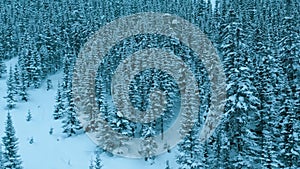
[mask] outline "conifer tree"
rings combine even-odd
[[[35,47],[34,49],[33,48],[34,52],[32,59],[31,57],[31,62],[32,64],[30,68],[30,72],[32,76],[32,83],[34,88],[39,88],[41,86],[42,78],[42,69],[41,64],[42,66],[41,59],[41,58],[39,54],[37,52]]]
[[[210,168],[222,168],[228,164],[226,164],[227,158],[226,160],[227,155],[228,147],[226,143],[226,137],[224,137],[225,133],[224,135],[225,130],[221,130],[224,126],[222,122],[220,126],[216,129],[214,134],[207,140],[207,147],[205,147],[207,152],[206,157],[207,160],[206,165]],[[221,137],[221,134],[223,134],[223,137]]]
[[[26,118],[26,121],[29,121],[27,122],[31,121],[32,117],[31,111],[29,110],[28,110]]]
[[[164,169],[171,169],[171,168],[169,164],[169,160],[167,160],[166,163],[166,168]]]
[[[18,94],[20,93],[20,77],[18,65],[16,64],[14,68],[13,76],[14,80],[14,84],[15,88],[14,90],[15,90],[17,95]]]
[[[63,124],[63,133],[66,133],[68,137],[72,136],[73,135],[79,134],[79,133],[82,128],[82,127],[78,119],[77,114],[75,110],[75,104],[71,95],[71,91],[69,91],[67,95],[68,96],[67,99],[66,108],[64,114],[64,118],[62,122]]]
[[[23,167],[21,166],[22,162],[20,156],[17,151],[18,151],[18,140],[15,135],[15,129],[14,129],[10,113],[8,113],[6,122],[5,135],[2,139],[3,147],[4,145],[3,158],[3,165],[5,169],[22,169]]]
[[[94,162],[92,158],[90,161],[89,169],[94,169],[94,163],[93,165]]]
[[[9,76],[6,83],[7,85],[7,96],[5,97],[7,100],[7,108],[9,109],[13,109],[15,106],[16,99],[15,96],[16,98],[15,84],[14,80],[12,67],[10,67]]]
[[[4,73],[6,73],[6,66],[1,56],[0,57],[0,78],[2,78]]]
[[[89,168],[90,169],[101,169],[103,166],[102,161],[100,156],[100,152],[98,151],[99,150],[95,151],[95,156],[96,154],[95,160],[91,160],[91,162]]]
[[[26,79],[25,72],[21,72],[20,82],[19,95],[21,100],[27,102],[29,98],[28,97],[26,82]]]
[[[62,96],[61,86],[59,82],[58,84],[58,88],[57,91],[56,102],[54,110],[53,117],[56,120],[61,119],[63,116],[63,114],[65,110],[64,104]]]
[[[195,129],[193,129],[193,131],[187,134],[182,141],[178,146],[179,154],[176,161],[179,165],[179,169],[194,169],[203,168],[205,167],[204,160],[205,162],[204,155],[204,148],[202,142],[201,144],[197,133]]]
[[[124,0],[112,1],[105,0],[96,2],[89,0],[85,3],[81,0],[71,3],[67,1],[56,1],[51,4],[38,1],[30,2],[19,2],[8,0],[0,1],[0,79],[6,75],[5,60],[18,56],[18,65],[7,74],[7,108],[12,109],[18,100],[28,101],[27,89],[31,87],[36,88],[40,87],[43,80],[64,66],[63,83],[59,89],[53,115],[55,119],[62,119],[65,127],[69,129],[74,115],[69,97],[71,86],[73,64],[79,51],[89,34],[108,22],[125,15],[148,11],[174,14],[188,20],[199,27],[213,42],[223,63],[224,68],[228,81],[228,98],[222,122],[209,142],[204,144],[204,149],[199,147],[198,156],[203,157],[204,161],[200,161],[203,168],[299,168],[300,160],[300,138],[299,134],[300,126],[300,94],[299,65],[300,61],[299,50],[300,5],[299,0],[196,0],[189,1],[175,0],[171,3],[167,0],[151,0],[147,1],[135,0],[128,2]],[[111,78],[120,58],[124,59],[123,54],[153,46],[147,46],[145,42],[149,40],[147,36],[141,35],[133,38],[128,41],[124,40],[120,51],[111,50],[108,54],[109,61],[98,68],[107,69],[101,73],[101,84],[96,86],[96,97],[93,89],[86,91],[82,89],[73,89],[82,92],[87,92],[91,98],[95,98],[101,112],[97,113],[93,103],[90,99],[74,98],[84,100],[81,109],[85,111],[86,118],[92,122],[85,130],[93,132],[99,130],[103,130],[101,138],[107,150],[112,151],[124,142],[117,136],[111,140],[112,131],[106,131],[109,127],[122,135],[147,138],[167,128],[169,118],[174,116],[165,116],[154,124],[147,124],[137,125],[124,118],[122,114],[127,113],[112,110],[110,106],[110,87]],[[135,107],[142,110],[146,110],[151,92],[148,82],[153,76],[149,71],[141,76],[131,88],[130,99]],[[190,153],[188,145],[195,144],[190,142],[192,138],[185,138],[186,146],[180,145],[180,157]],[[152,154],[154,150],[147,151],[153,142],[149,139],[145,141],[144,154]],[[97,118],[98,114],[105,114],[105,127],[101,128]],[[200,109],[210,105],[205,99],[201,104]],[[94,79],[85,82],[92,86],[96,85]],[[163,42],[162,47],[170,48],[168,42]],[[82,68],[89,67],[87,63],[82,63]],[[137,61],[135,66],[143,66]],[[92,71],[88,71],[85,76],[89,76]],[[163,90],[171,95],[171,90]],[[200,100],[210,96],[205,94]],[[201,92],[205,93],[204,88],[199,88]],[[186,55],[181,50],[179,55]],[[173,107],[168,101],[167,106]],[[210,2],[215,2],[214,8]]]
[[[278,141],[275,137],[279,132],[275,125],[279,115],[276,110],[276,106],[277,102],[275,98],[276,88],[275,90],[276,84],[281,85],[276,80],[272,74],[277,74],[278,68],[274,61],[275,59],[271,50],[271,35],[270,28],[267,28],[268,21],[268,17],[266,14],[269,7],[268,3],[263,3],[264,10],[262,15],[257,11],[255,18],[256,25],[256,29],[253,36],[254,37],[252,46],[253,50],[254,58],[255,62],[254,63],[256,71],[254,82],[254,84],[257,88],[258,92],[258,97],[261,103],[258,107],[259,115],[259,119],[256,120],[259,121],[258,127],[256,133],[260,133],[262,135],[256,139],[259,141],[259,146],[261,150],[261,158],[262,168],[266,168],[279,167],[277,148]]]
[[[145,157],[145,161],[152,160],[156,159],[155,158],[155,154],[157,150],[156,150],[158,147],[157,143],[156,143],[152,137],[146,137],[148,138],[144,138],[142,142],[141,147],[139,151],[140,154]]]
[[[94,160],[95,166],[94,164],[94,169],[101,169],[103,165],[102,166],[102,161],[100,157],[100,153],[98,151],[96,154],[95,162]]]
[[[258,165],[259,153],[257,148],[258,144],[256,138],[257,137],[255,132],[256,122],[254,119],[258,119],[257,107],[259,104],[259,100],[257,97],[257,91],[251,80],[253,77],[253,73],[251,72],[252,64],[251,58],[247,56],[248,52],[247,53],[248,46],[245,41],[246,35],[242,28],[241,22],[234,9],[230,9],[227,16],[226,14],[227,19],[223,25],[224,29],[222,35],[223,42],[221,46],[222,53],[224,60],[225,71],[227,75],[228,91],[228,98],[225,111],[228,115],[229,120],[228,122],[229,128],[227,133],[230,144],[229,151],[229,160],[228,167],[233,168],[240,168]]]
[[[52,82],[51,79],[47,79],[46,83],[47,85],[47,90],[46,88],[47,91],[53,88]]]

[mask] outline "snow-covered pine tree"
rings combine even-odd
[[[94,163],[93,165],[94,162],[92,158],[90,161],[89,169],[94,169]]]
[[[18,140],[15,135],[15,130],[13,126],[13,124],[10,113],[8,112],[7,116],[5,132],[5,136],[2,138],[2,142],[4,147],[3,156],[3,165],[5,169],[22,169],[22,162],[20,156],[17,151],[18,151]]]
[[[151,160],[151,161],[155,159],[155,154],[157,150],[158,146],[154,139],[152,138],[154,137],[146,137],[145,139],[144,137],[140,148],[139,153],[144,157],[145,161]]]
[[[183,122],[180,131],[182,138],[181,142],[178,145],[178,149],[179,153],[177,156],[176,161],[178,165],[179,163],[179,169],[192,169],[205,168],[206,164],[205,165],[204,151],[204,147],[199,138],[199,134],[200,124],[197,117],[195,120],[190,113],[191,113],[190,108],[187,102],[193,102],[193,100],[182,100],[182,105],[180,106],[184,106],[187,110],[186,112],[183,112]]]
[[[34,52],[32,57],[31,60],[32,65],[30,65],[30,72],[32,76],[32,84],[34,88],[39,88],[41,86],[42,80],[42,72],[41,68],[42,69],[41,65],[42,65],[41,61],[41,57],[38,53],[36,47],[34,47],[33,49],[33,53]]]
[[[22,84],[21,90],[26,90],[29,86],[29,82],[30,80],[28,71],[28,67],[29,61],[28,57],[30,57],[30,52],[28,51],[29,49],[29,45],[25,43],[22,45],[22,49],[19,53],[18,61],[18,65],[20,70],[20,80],[21,86]],[[24,85],[24,89],[23,87]]]
[[[31,111],[29,109],[27,112],[26,121],[29,121],[27,122],[31,121],[32,117]]]
[[[226,166],[226,159],[222,158],[223,156],[223,154],[225,158],[226,156],[228,150],[228,146],[225,144],[222,145],[222,142],[228,143],[226,141],[226,137],[221,137],[221,134],[225,132],[225,130],[220,130],[225,126],[221,123],[217,129],[216,129],[214,134],[207,140],[207,144],[205,148],[207,152],[206,161],[206,163],[207,167],[212,168],[224,168],[221,166]],[[225,135],[224,133],[223,136]]]
[[[167,160],[166,163],[166,168],[164,169],[171,169],[171,168],[169,164],[169,160]]]
[[[211,31],[211,38],[210,38],[217,50],[218,48],[219,50],[219,46],[218,45],[220,44],[218,40],[219,39],[218,32],[220,31],[219,27],[220,29],[220,22],[221,18],[220,13],[220,0],[215,0],[215,2],[213,10],[212,16],[211,20],[212,18]]]
[[[255,120],[258,116],[257,109],[259,102],[256,89],[252,83],[253,75],[250,68],[252,67],[251,59],[247,55],[248,46],[245,42],[246,35],[242,28],[241,22],[234,9],[230,9],[227,15],[226,14],[227,19],[223,25],[224,28],[221,35],[223,40],[221,48],[224,59],[225,73],[227,74],[228,92],[228,98],[225,110],[228,120],[229,129],[227,132],[229,144],[229,157],[228,168],[238,168],[249,167],[259,165],[259,153],[257,148]]]
[[[117,112],[114,118],[113,117],[111,122],[113,130],[117,131],[117,132],[129,137],[133,136],[134,127],[131,123],[130,125],[130,121],[120,116],[124,116],[123,115],[119,113],[121,112]]]
[[[282,67],[282,62],[279,53],[280,46],[279,44],[280,36],[279,29],[281,24],[282,16],[281,10],[282,6],[282,1],[269,1],[272,3],[267,3],[267,8],[266,20],[268,24],[267,28],[268,32],[268,41],[264,43],[268,46],[270,55],[266,57],[265,62],[266,70],[264,74],[267,75],[269,71],[272,77],[269,79],[265,79],[266,82],[271,82],[272,86],[269,86],[269,88],[273,88],[273,95],[269,95],[272,94],[270,90],[271,89],[265,90],[269,92],[261,95],[269,96],[265,98],[270,97],[271,104],[271,108],[266,112],[270,114],[270,118],[263,120],[267,122],[263,131],[263,139],[270,143],[265,143],[263,150],[263,157],[262,161],[266,167],[270,166],[275,167],[284,168],[285,164],[281,162],[282,153],[283,148],[278,145],[283,141],[281,135],[282,125],[280,122],[283,118],[280,113],[284,104],[284,101],[286,96],[284,91],[286,86],[286,75]],[[263,103],[262,102],[262,106],[267,108],[269,106]],[[264,78],[270,78],[268,77],[261,77]],[[268,160],[266,164],[265,160]],[[268,67],[270,69],[268,72]],[[267,89],[267,86],[264,87]]]
[[[47,79],[46,84],[47,85],[46,89],[47,91],[53,88],[52,82],[51,79]]]
[[[248,62],[255,58],[255,63],[262,61],[253,67],[249,65],[248,69],[258,71],[254,80],[250,75],[249,79],[258,90],[258,97],[261,102],[258,110],[260,118],[256,120],[261,124],[254,123],[250,125],[251,134],[256,137],[255,141],[261,141],[258,149],[262,150],[262,157],[263,168],[280,168],[289,167],[291,163],[299,162],[299,119],[299,109],[300,105],[299,94],[299,28],[299,13],[300,9],[298,0],[267,0],[263,2],[259,0],[252,1],[248,0],[216,0],[213,15],[213,23],[209,19],[212,9],[204,0],[198,1],[175,0],[173,4],[166,0],[156,1],[151,0],[146,2],[135,0],[131,2],[120,1],[112,2],[106,0],[92,3],[88,0],[84,7],[80,2],[77,6],[68,2],[55,2],[50,5],[40,5],[40,2],[18,3],[11,1],[1,1],[0,15],[0,40],[0,60],[19,56],[20,80],[22,85],[21,100],[27,101],[26,88],[33,85],[34,65],[33,58],[39,56],[41,61],[41,72],[39,76],[43,78],[61,68],[63,56],[74,52],[73,59],[78,52],[87,34],[93,32],[88,29],[96,30],[106,22],[110,21],[117,17],[143,11],[168,12],[185,18],[197,25],[203,30],[213,36],[219,32],[223,33],[228,24],[223,24],[227,19],[227,14],[230,6],[235,9],[238,17],[242,24],[240,28],[248,34],[240,39],[247,40],[246,45],[251,52],[244,55],[242,59],[247,58]],[[228,134],[232,121],[220,126],[220,131],[214,136],[213,147],[217,147],[211,153],[216,152],[216,163],[210,168],[230,168],[228,162],[231,139]],[[219,36],[214,36],[214,44],[219,48],[226,39]],[[261,18],[267,17],[263,23],[253,23],[251,17],[253,13]],[[243,141],[236,144],[245,152],[249,152]],[[241,120],[249,124],[254,120],[246,118]],[[259,30],[261,25],[266,25],[268,31]],[[108,107],[102,106],[106,104],[101,104],[101,109],[108,113]],[[116,123],[120,124],[118,130],[124,125],[117,119]],[[264,48],[268,48],[266,54],[260,50]],[[212,28],[206,29],[208,24],[213,24]],[[108,78],[104,77],[105,83],[109,84]],[[258,40],[263,33],[267,36]],[[165,125],[164,121],[156,126]],[[36,8],[40,12],[31,12]],[[230,78],[236,75],[230,72]],[[110,90],[108,84],[104,90]],[[92,26],[86,27],[87,22]],[[50,18],[45,21],[41,18]],[[2,74],[0,65],[0,78]],[[21,4],[25,8],[19,8]],[[64,90],[61,95],[65,95]],[[252,32],[257,30],[261,32]],[[255,9],[251,8],[255,5]],[[223,54],[219,56],[223,58]],[[289,136],[293,136],[292,140]]]
[[[94,169],[101,169],[103,165],[102,166],[102,161],[100,157],[100,153],[98,152],[96,152],[96,155],[94,163],[96,163],[94,165]]]
[[[63,133],[66,133],[68,137],[72,136],[73,135],[79,134],[81,131],[82,127],[78,118],[77,114],[75,110],[75,104],[73,100],[72,94],[72,90],[71,89],[68,93],[67,91],[66,107],[65,109],[63,121],[62,120],[63,126]]]
[[[296,124],[296,115],[293,111],[293,104],[291,99],[288,95],[291,91],[290,87],[286,84],[285,85],[285,90],[286,90],[282,95],[284,99],[283,104],[280,108],[280,114],[281,120],[280,118],[281,138],[279,144],[279,145],[282,150],[280,153],[280,159],[284,166],[288,168],[297,168],[299,167],[299,163],[297,163],[297,156],[299,156],[295,150],[295,137],[297,137],[294,130],[294,124]]]
[[[16,94],[19,94],[20,92],[20,77],[19,68],[17,64],[16,64],[14,68],[13,76],[14,80]]]
[[[96,124],[98,113],[97,105],[97,101],[99,103],[98,106],[99,109],[103,110],[102,107],[108,105],[104,105],[103,99],[101,99],[103,95],[102,90],[101,83],[95,82],[95,80],[88,77],[94,74],[93,70],[91,69],[89,69],[88,73],[82,78],[87,78],[89,79],[85,80],[86,84],[88,84],[88,86],[96,86],[96,92],[94,87],[84,90],[84,91],[88,97],[84,99],[83,100],[82,106],[79,108],[84,111],[86,117],[84,118],[90,121],[88,126],[86,126],[85,130],[91,132],[97,128],[97,124]],[[84,87],[80,87],[76,89],[77,91],[78,92],[83,92],[79,90]],[[77,83],[76,78],[73,78],[73,82],[76,83]],[[83,98],[74,98],[80,100]],[[101,97],[97,99],[96,98],[97,96]],[[108,112],[101,112],[105,114]],[[83,83],[82,86],[84,86]]]
[[[4,73],[6,73],[6,66],[4,62],[2,57],[0,55],[0,78],[2,78]]]
[[[113,151],[121,145],[121,143],[119,139],[117,134],[113,133],[113,131],[107,121],[101,119],[96,122],[98,126],[98,128],[94,131],[99,131],[97,137],[97,141],[103,144],[103,149],[107,151],[109,153],[113,152]]]
[[[259,148],[261,151],[261,158],[262,168],[268,168],[279,167],[278,155],[277,151],[278,143],[275,136],[279,133],[276,124],[278,120],[279,114],[277,110],[275,105],[277,104],[275,92],[275,86],[281,84],[274,78],[278,73],[278,66],[276,66],[275,58],[271,49],[272,47],[271,36],[272,32],[269,30],[273,27],[270,24],[269,20],[267,13],[269,9],[270,5],[266,2],[262,3],[257,4],[259,11],[255,13],[256,28],[254,32],[252,45],[254,57],[255,62],[254,63],[256,71],[254,83],[258,91],[258,97],[261,103],[258,107],[260,117],[256,120],[259,121],[258,127],[256,132],[259,134],[258,140],[259,142]]]
[[[148,161],[148,159],[152,160],[155,159],[155,155],[157,147],[158,147],[156,142],[153,139],[156,133],[155,129],[156,125],[156,123],[155,121],[148,124],[142,124],[141,136],[143,139],[140,151],[138,152],[145,157],[145,161]],[[147,112],[146,116],[144,117],[147,119],[151,119],[154,114],[152,113],[154,112]],[[141,89],[145,91],[147,90],[143,89]],[[161,103],[158,100],[159,104]],[[152,99],[154,99],[153,97]]]
[[[14,24],[13,17],[10,17],[10,15],[3,15],[2,19],[0,20],[5,20],[5,22],[2,22],[1,25],[3,33],[2,37],[1,38],[2,42],[1,42],[3,50],[4,50],[3,55],[0,57],[6,59],[10,59],[16,56],[16,49],[17,51],[16,44],[16,36]],[[4,6],[4,10],[1,12],[7,13],[11,13],[9,14],[14,15],[17,13],[15,13],[16,11],[9,7],[7,6],[13,4],[11,3],[6,3],[6,6]]]
[[[161,106],[162,100],[159,95],[154,95],[150,96],[149,92],[152,92],[152,94],[155,94],[155,91],[151,91],[151,86],[157,86],[156,83],[159,83],[152,78],[158,75],[154,75],[154,71],[146,71],[141,74],[139,78],[140,82],[135,85],[138,85],[138,94],[140,97],[135,101],[139,102],[141,110],[146,111],[148,111],[147,112],[144,118],[146,119],[153,119],[154,116],[155,118],[155,114],[160,114],[163,112],[156,112],[161,109],[159,107]],[[157,123],[155,119],[154,121],[151,120],[150,123],[142,124],[142,128],[140,132],[140,134],[143,139],[142,144],[139,151],[140,154],[145,157],[145,161],[151,160],[152,162],[155,158],[155,154],[157,150],[158,145],[157,144],[154,140],[153,138],[156,134],[157,132],[156,128],[158,123]],[[151,111],[148,110],[150,102],[152,102],[151,107]],[[149,64],[149,61],[145,62]],[[143,62],[140,64],[144,64]]]
[[[99,151],[95,151],[94,155],[95,153],[95,158],[93,161],[92,159],[89,167],[89,169],[101,169],[103,166],[102,161],[100,156],[100,152]]]
[[[9,76],[6,83],[7,85],[7,96],[5,97],[7,101],[7,108],[9,109],[13,109],[15,106],[16,101],[17,101],[15,97],[16,97],[15,84],[14,80],[12,67],[10,67],[9,74]]]
[[[258,70],[259,75],[258,79],[259,79],[260,86],[258,86],[259,100],[260,98],[261,103],[258,110],[260,115],[259,130],[256,132],[261,132],[261,137],[259,137],[262,154],[262,163],[263,167],[267,168],[271,168],[276,166],[278,167],[277,155],[276,150],[276,139],[274,138],[276,133],[276,128],[275,124],[278,117],[273,105],[272,104],[276,101],[274,98],[274,85],[271,77],[272,69],[270,66],[273,64],[269,61],[270,56],[263,56],[260,64]]]
[[[61,101],[57,102],[59,105],[58,109],[56,109],[57,113],[60,113],[60,115],[58,114],[56,115],[63,116],[67,116],[67,109],[70,108],[70,102],[72,102],[74,108],[72,108],[74,112],[76,115],[74,107],[75,106],[74,102],[72,85],[72,78],[74,59],[76,59],[72,57],[74,57],[73,50],[71,53],[70,49],[71,51],[69,44],[67,44],[67,51],[69,53],[65,53],[64,63],[63,70],[63,81],[60,88],[60,86],[59,86],[57,95],[57,99],[58,99],[59,89],[60,91],[61,97]],[[60,108],[62,112],[60,112],[58,111]],[[62,107],[62,105],[63,106],[63,110]]]
[[[200,143],[199,136],[196,131],[196,129],[193,129],[193,131],[189,132],[178,145],[179,154],[176,161],[179,165],[179,169],[196,169],[203,168],[207,165],[204,164],[205,159],[204,158],[204,151],[203,153],[204,147],[202,143]]]
[[[21,72],[20,75],[20,82],[19,95],[21,100],[27,102],[28,100],[28,96],[26,83],[26,79],[25,72]]]
[[[62,84],[63,98],[67,98],[67,92],[71,89],[72,85],[71,81],[72,81],[73,66],[74,64],[75,54],[72,47],[71,48],[69,44],[68,43],[66,48],[67,48],[65,52],[66,52],[65,54],[63,68],[63,82]]]
[[[54,110],[53,115],[54,120],[57,120],[63,118],[63,114],[65,110],[65,107],[62,96],[62,85],[61,87],[60,83],[58,83],[57,95],[56,96],[56,101]]]

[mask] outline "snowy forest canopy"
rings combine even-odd
[[[80,49],[91,35],[105,24],[117,18],[139,12],[157,12],[170,13],[181,17],[200,27],[213,43],[222,61],[227,78],[227,99],[223,121],[214,134],[206,143],[200,143],[197,134],[205,117],[205,113],[209,104],[208,78],[201,64],[194,70],[197,74],[201,90],[202,105],[196,127],[178,146],[179,152],[177,162],[181,168],[300,168],[300,32],[300,1],[293,0],[216,0],[214,8],[210,1],[198,0],[143,0],[117,0],[113,1],[107,0],[47,0],[27,1],[2,0],[0,4],[0,77],[6,70],[3,61],[18,56],[18,63],[16,67],[9,69],[8,88],[7,107],[12,110],[18,100],[30,101],[26,93],[29,88],[39,88],[49,75],[63,69],[63,79],[58,91],[57,102],[55,106],[54,119],[63,119],[65,132],[69,137],[82,129],[76,120],[71,86],[72,68]],[[137,89],[131,93],[131,97],[138,108],[142,109],[146,106],[149,90],[154,77],[162,83],[155,86],[169,92],[168,105],[169,116],[155,124],[144,124],[137,129],[137,124],[132,123],[117,116],[105,106],[108,99],[110,81],[106,81],[118,63],[118,51],[127,46],[120,44],[116,46],[117,55],[112,53],[108,65],[102,65],[103,70],[99,70],[96,89],[103,89],[97,91],[97,102],[113,128],[125,135],[137,137],[147,137],[152,134],[164,130],[176,114],[176,109],[172,108],[178,100],[178,87],[171,77],[159,71],[151,70],[143,72],[132,83],[131,88]],[[153,40],[153,35],[141,35],[133,37],[134,41],[127,39],[126,43],[135,50],[141,49]],[[165,37],[160,37],[161,47],[173,49],[179,53],[186,47],[179,43],[173,44]],[[145,156],[151,158],[152,152],[147,151]]]

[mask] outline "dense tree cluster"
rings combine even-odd
[[[196,25],[208,36],[215,46],[222,61],[227,78],[227,99],[223,121],[211,138],[202,144],[197,139],[210,103],[210,82],[203,64],[189,47],[173,38],[160,35],[154,35],[144,34],[126,38],[111,48],[100,66],[95,81],[86,81],[95,87],[95,101],[99,107],[100,113],[105,117],[106,125],[125,136],[145,138],[145,144],[140,152],[149,158],[155,153],[155,146],[151,140],[151,136],[161,133],[171,125],[174,119],[178,115],[180,106],[180,94],[178,85],[174,79],[166,73],[157,69],[146,70],[136,75],[130,86],[129,96],[134,107],[141,111],[145,111],[149,106],[150,93],[156,90],[162,90],[166,95],[167,107],[160,118],[150,123],[138,123],[125,119],[122,112],[118,112],[112,103],[110,87],[113,74],[120,62],[135,52],[147,48],[164,48],[179,57],[190,67],[197,80],[200,93],[201,105],[198,119],[194,122],[195,126],[184,138],[178,146],[179,153],[176,161],[181,168],[299,168],[300,162],[300,32],[300,3],[296,0],[215,0],[213,6],[210,0],[169,0],[118,0],[114,1],[106,0],[77,0],[55,1],[51,2],[47,0],[27,1],[13,1],[5,0],[0,2],[0,30],[1,34],[0,41],[0,79],[6,71],[6,67],[2,60],[18,56],[18,63],[16,67],[10,67],[7,82],[7,109],[13,109],[17,101],[28,101],[27,88],[39,88],[47,76],[63,68],[63,79],[58,88],[54,114],[54,119],[62,119],[64,131],[68,136],[78,133],[81,129],[76,113],[72,88],[73,67],[80,49],[90,35],[105,24],[117,18],[139,12],[161,12],[174,14],[184,18]],[[87,131],[100,130],[97,121],[92,121],[97,118],[93,104],[87,102],[84,108],[88,117],[91,121],[91,125],[84,129]],[[110,133],[99,135],[100,139],[106,139]],[[105,149],[113,149],[115,143],[111,143],[112,146]]]
[[[223,124],[219,128],[212,139],[209,143],[212,149],[219,148],[213,156],[213,160],[208,160],[213,168],[227,167],[232,168],[299,168],[300,161],[299,157],[299,96],[298,98],[300,80],[299,73],[299,41],[299,2],[291,0],[285,1],[234,1],[230,2],[224,1],[217,1],[214,11],[214,19],[218,26],[217,33],[211,36],[218,37],[213,40],[223,61],[225,71],[227,75],[228,90],[227,92],[228,96],[225,112],[225,119]]]

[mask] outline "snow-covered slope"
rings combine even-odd
[[[40,89],[35,89],[29,90],[30,102],[19,102],[16,104],[16,108],[10,111],[12,116],[13,123],[16,130],[16,135],[19,140],[19,153],[22,159],[24,169],[88,169],[91,159],[93,158],[96,145],[84,134],[77,136],[66,138],[62,133],[61,126],[61,122],[53,120],[52,114],[54,107],[56,90],[58,81],[61,81],[62,73],[58,73],[50,77],[49,77],[52,81],[54,88],[48,91],[46,89],[46,84],[44,83]],[[155,162],[151,166],[150,162],[146,162],[142,159],[127,159],[119,157],[110,157],[106,154],[102,154],[103,169],[164,169],[165,167],[166,160],[169,160],[171,168],[176,168],[175,153],[170,154],[166,153],[156,158]],[[6,104],[6,100],[3,98],[6,94],[6,76],[0,80],[0,128],[1,138],[4,134],[5,122],[7,113]],[[8,69],[17,62],[17,58],[14,58],[6,63]],[[32,120],[28,122],[26,118],[28,110],[30,110],[32,114]],[[50,128],[53,128],[53,135],[49,134]],[[33,138],[33,143],[30,145],[30,139]]]

